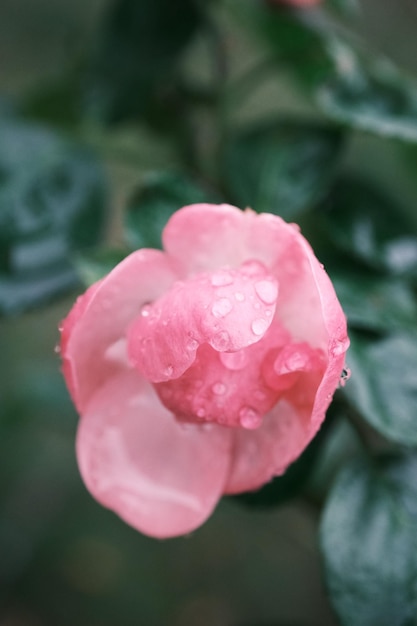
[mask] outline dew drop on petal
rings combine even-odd
[[[234,279],[231,273],[225,270],[222,270],[215,273],[211,276],[211,284],[216,287],[225,286],[229,285],[233,283]]]
[[[248,356],[245,350],[244,349],[234,352],[222,352],[220,355],[220,359],[223,365],[228,369],[234,371],[243,369],[247,365],[248,361]]]
[[[258,296],[265,304],[270,305],[275,303],[277,299],[278,293],[278,288],[276,283],[270,280],[260,280],[255,283],[255,290]]]
[[[335,357],[340,355],[344,353],[347,349],[349,345],[349,340],[346,336],[343,340],[335,339],[331,342],[330,349],[330,353]]]
[[[248,406],[244,406],[239,412],[239,420],[242,427],[246,429],[252,430],[258,428],[261,423],[262,418],[258,412],[254,409]]]
[[[54,351],[56,354],[60,354],[61,350],[61,348],[59,344],[58,344],[54,347]]]
[[[229,314],[233,310],[233,306],[228,298],[219,298],[213,305],[211,310],[213,315],[217,318],[222,318]]]
[[[253,259],[246,262],[242,264],[241,269],[240,267],[242,273],[247,276],[252,277],[263,275],[265,274],[266,268],[260,261]]]
[[[164,371],[164,375],[168,377],[171,377],[174,371],[174,369],[172,365],[168,365],[165,369]]]
[[[198,417],[203,418],[206,414],[206,412],[204,408],[202,407],[198,409],[196,413]]]
[[[219,395],[223,395],[226,391],[226,385],[220,382],[218,382],[214,384],[212,388],[214,394]]]
[[[140,313],[142,317],[149,317],[151,310],[151,309],[150,305],[144,305],[141,309]]]
[[[239,291],[234,294],[236,300],[240,302],[243,302],[245,299],[245,294],[243,292],[239,292]]]
[[[341,374],[339,384],[340,382],[340,386],[344,387],[345,386],[347,381],[350,379],[351,375],[351,370],[348,368],[344,368]]]
[[[228,331],[220,331],[213,337],[210,343],[214,349],[221,352],[226,350],[230,345],[230,337]]]
[[[262,318],[258,318],[253,321],[251,325],[252,332],[256,335],[259,336],[263,335],[266,331],[268,327],[268,322],[264,319]]]
[[[187,343],[186,346],[189,351],[195,351],[198,347],[199,344],[198,341],[192,338],[190,338]]]

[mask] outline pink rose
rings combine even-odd
[[[207,519],[222,496],[256,489],[283,471],[299,456],[320,427],[342,372],[348,343],[346,321],[329,278],[296,225],[285,223],[280,217],[227,206],[199,204],[183,208],[172,216],[163,232],[164,251],[145,249],[134,252],[78,299],[62,326],[63,372],[72,397],[82,417],[77,436],[78,463],[86,486],[96,499],[143,533],[161,538],[189,533]]]

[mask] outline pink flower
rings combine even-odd
[[[299,456],[321,425],[343,369],[348,342],[345,318],[328,276],[297,227],[273,215],[240,210],[229,205],[198,205],[187,206],[173,215],[163,231],[164,251],[145,249],[134,252],[78,299],[62,326],[63,372],[72,397],[82,417],[77,434],[77,457],[82,477],[93,496],[141,532],[161,538],[188,533],[206,521],[222,495],[254,490],[281,473]]]

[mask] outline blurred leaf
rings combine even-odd
[[[11,120],[0,125],[0,313],[15,313],[36,305],[75,285],[77,281],[76,274],[70,262],[70,254],[94,244],[100,235],[104,217],[106,185],[103,172],[94,157],[82,147],[66,141],[42,127]]]
[[[415,477],[417,473],[417,456],[410,455],[396,458],[384,458],[372,465],[364,460],[354,460],[339,475],[328,500],[321,525],[321,545],[324,556],[325,573],[331,601],[342,623],[346,626],[414,626],[417,613],[417,552],[416,548],[417,526],[417,490]]]
[[[197,30],[201,22],[201,14],[196,0],[125,0],[116,0],[112,4],[92,63],[87,93],[89,110],[99,119],[106,122],[113,122],[133,117],[137,117],[146,110],[152,110],[157,91],[162,97],[173,76],[181,54]]]
[[[378,332],[415,328],[417,317],[417,307],[413,292],[407,284],[398,279],[381,276],[376,273],[365,271],[363,267],[359,267],[345,259],[345,265],[337,267],[326,265],[350,327],[373,330]]]
[[[82,280],[86,287],[90,286],[105,276],[130,253],[126,250],[107,248],[102,248],[88,253],[84,253],[77,255],[74,262],[77,270]]]
[[[346,398],[373,427],[388,439],[409,446],[417,446],[416,410],[417,402],[417,337],[415,333],[402,334],[398,333],[384,338],[371,339],[365,335],[350,331],[351,345],[347,355],[347,362],[352,371],[352,376],[345,391]]]
[[[335,120],[352,127],[379,135],[417,142],[417,85],[385,59],[375,58],[355,42],[356,47],[334,34],[334,29],[310,12],[257,8],[254,3],[251,10],[247,12],[247,20],[250,25],[256,24],[260,34],[267,42],[277,56],[278,62],[284,63],[325,114]]]
[[[204,190],[201,186],[182,174],[170,172],[161,172],[152,175],[142,184],[129,202],[125,219],[126,238],[133,248],[149,247],[154,248],[161,248],[161,233],[166,223],[173,213],[184,206],[194,203],[216,201],[214,194]]]
[[[357,16],[360,12],[360,7],[359,0],[327,0],[327,4],[332,8],[333,8],[339,13],[343,16],[351,17],[352,16]]]
[[[71,67],[67,70],[64,69],[57,78],[50,80],[34,87],[26,94],[22,101],[21,110],[24,116],[29,118],[33,118],[40,121],[65,126],[70,126],[80,121],[82,116],[82,105],[81,98],[84,68],[79,63],[77,66]]]
[[[279,215],[288,220],[294,219],[298,214],[314,205],[327,191],[334,178],[342,145],[343,136],[340,131],[327,126],[312,123],[281,120],[266,123],[235,134],[224,146],[222,160],[222,168],[226,185],[231,193],[232,201],[243,208],[248,206],[259,212],[271,212]]]
[[[384,192],[359,179],[346,178],[337,183],[322,215],[323,222],[329,235],[336,244],[350,255],[354,256],[377,269],[388,270],[393,273],[417,277],[417,237],[411,233],[412,226],[406,218],[400,206]]]

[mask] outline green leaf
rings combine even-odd
[[[182,53],[201,23],[201,14],[196,0],[125,0],[116,0],[111,7],[91,66],[88,91],[88,106],[95,116],[106,122],[112,122],[139,116],[152,107],[155,99],[164,94],[173,77]]]
[[[417,455],[409,455],[401,457],[383,458],[372,464],[364,460],[354,460],[340,473],[332,490],[324,512],[320,533],[326,579],[331,601],[343,626],[412,626],[416,625],[417,605],[417,485],[415,478],[417,474]]]
[[[86,287],[90,286],[105,276],[129,254],[130,251],[110,248],[102,248],[89,253],[87,252],[77,255],[74,262],[77,270],[82,280]]]
[[[350,331],[351,345],[347,355],[347,363],[351,369],[352,376],[345,390],[347,400],[372,426],[388,439],[409,446],[417,446],[416,410],[417,402],[417,334],[413,333],[397,333],[390,336],[376,339]]]
[[[129,201],[125,218],[125,227],[126,237],[130,245],[134,248],[150,247],[155,248],[161,248],[161,233],[166,223],[173,213],[184,206],[195,203],[217,201],[216,196],[182,174],[170,172],[159,172],[148,177]]]
[[[254,25],[277,57],[278,62],[285,65],[324,113],[332,119],[354,128],[384,136],[417,142],[417,84],[385,59],[370,55],[366,49],[355,40],[354,45],[341,37],[337,37],[326,21],[318,20],[306,12],[270,9],[253,4],[252,9],[246,11],[248,25]]]
[[[406,218],[401,206],[384,192],[359,179],[345,178],[337,183],[321,217],[325,228],[334,243],[350,255],[379,270],[387,270],[395,274],[417,278],[417,237],[412,232],[412,226]]]
[[[290,220],[317,203],[327,191],[334,177],[342,144],[343,135],[336,129],[320,124],[287,120],[271,121],[237,133],[224,144],[222,159],[222,168],[225,184],[229,190],[234,203],[243,208],[248,206],[259,212],[271,212]]]
[[[330,276],[351,328],[367,329],[380,332],[411,329],[415,328],[417,316],[417,307],[414,295],[408,284],[399,279],[382,276],[376,273],[368,271],[345,258],[343,266],[335,266],[326,263],[326,268]]]
[[[77,277],[70,260],[71,253],[94,245],[101,234],[104,216],[106,186],[102,169],[92,155],[81,146],[68,142],[42,127],[9,120],[0,126],[0,313],[16,313],[41,303],[77,284]]]

